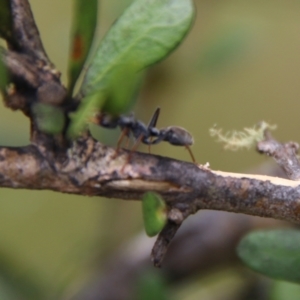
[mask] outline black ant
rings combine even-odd
[[[166,141],[173,145],[178,146],[184,146],[189,152],[193,162],[195,163],[195,159],[193,154],[189,146],[193,145],[193,138],[189,132],[183,128],[176,126],[172,126],[160,129],[155,127],[160,113],[160,108],[157,108],[154,113],[148,125],[146,125],[142,122],[135,119],[133,114],[129,115],[130,116],[123,115],[116,117],[103,113],[97,117],[97,124],[105,128],[112,128],[121,127],[122,132],[117,145],[117,149],[119,149],[124,136],[130,137],[131,135],[135,138],[136,142],[133,147],[131,151],[135,151],[140,142],[141,142],[150,146],[151,145],[157,144],[162,141]]]

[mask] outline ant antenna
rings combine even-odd
[[[188,151],[194,164],[196,164],[197,166],[196,160],[191,149],[187,144],[185,147]]]

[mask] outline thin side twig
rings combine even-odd
[[[34,19],[28,0],[10,0],[13,20],[13,35],[15,39],[19,49],[14,49],[19,51],[43,62],[48,65],[52,65],[45,51],[42,43],[40,37],[39,32]]]
[[[299,144],[294,142],[289,142],[284,144],[280,143],[273,138],[269,131],[265,131],[265,139],[257,143],[257,148],[258,152],[263,153],[267,155],[272,157],[276,162],[284,171],[289,179],[296,180],[300,180],[300,163],[298,159],[297,155],[299,148]]]

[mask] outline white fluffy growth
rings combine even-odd
[[[264,134],[265,130],[272,130],[276,129],[276,125],[271,125],[263,121],[251,128],[246,128],[242,131],[230,131],[223,134],[221,129],[220,129],[215,126],[209,130],[211,136],[216,138],[217,142],[224,144],[224,149],[235,151],[245,148],[248,149],[253,146],[258,142],[264,139]]]

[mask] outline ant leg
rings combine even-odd
[[[185,147],[188,151],[191,157],[194,164],[196,164],[196,161],[194,156],[189,146],[187,145],[185,145]]]
[[[121,147],[122,142],[125,136],[128,136],[128,128],[124,128],[121,133],[118,139],[117,146],[115,152],[115,153],[112,158],[113,158],[113,159],[117,157],[118,154]]]
[[[125,167],[129,162],[131,158],[132,153],[136,151],[142,140],[144,136],[142,133],[138,138],[133,146],[130,151],[126,160],[126,162],[123,166],[121,170],[121,174],[123,172]]]
[[[148,153],[151,154],[151,149],[152,141],[152,137],[150,137],[149,140],[148,149]]]
[[[126,134],[126,138],[125,147],[127,150],[129,147],[129,140],[130,140],[128,136]]]
[[[148,146],[148,153],[151,154],[151,142]],[[150,137],[150,143],[152,139]]]
[[[118,140],[117,145],[117,149],[118,151],[121,147],[122,142],[125,136],[128,136],[128,132],[129,132],[128,128],[124,128],[121,133]]]
[[[141,134],[136,141],[131,150],[131,152],[135,152],[140,144],[144,136],[144,134]]]

